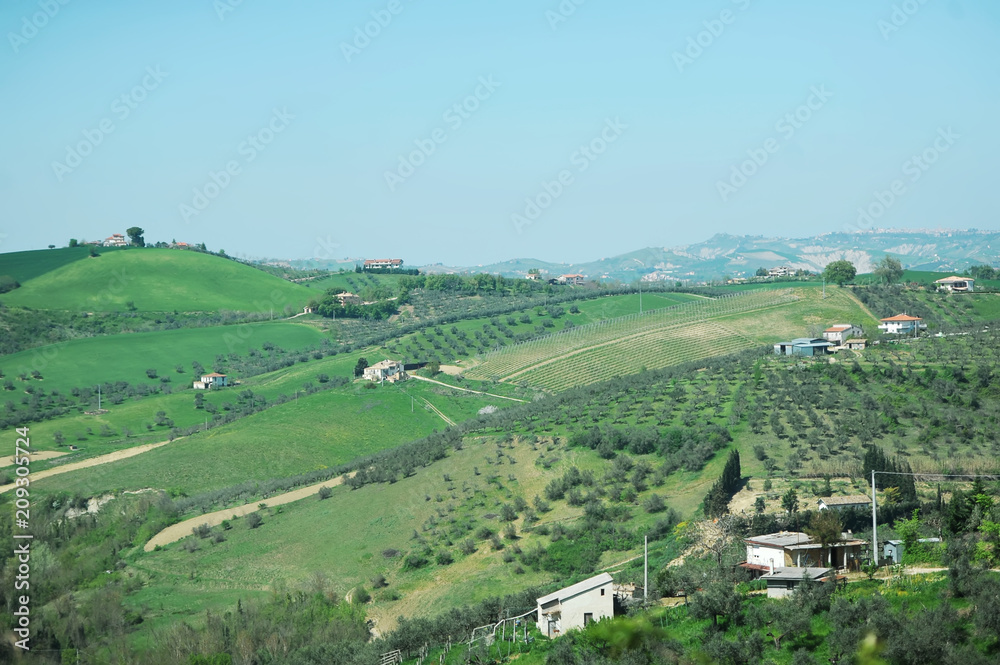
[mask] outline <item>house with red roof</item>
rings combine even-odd
[[[850,323],[844,324],[836,324],[826,329],[823,333],[823,338],[828,341],[843,345],[846,340],[855,337],[859,337],[863,335],[863,331],[861,327],[855,325]]]
[[[879,329],[889,334],[909,334],[914,333],[921,329],[926,329],[927,326],[920,317],[916,317],[904,314],[900,314],[894,316],[880,319]]]
[[[192,382],[195,389],[208,389],[224,387],[229,385],[227,375],[215,372],[202,375],[199,381]]]
[[[123,234],[116,233],[104,240],[102,244],[106,247],[123,247],[128,245],[128,242],[125,238]]]

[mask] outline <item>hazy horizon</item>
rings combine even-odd
[[[835,5],[777,6],[745,0],[681,7],[645,1],[623,5],[575,0],[478,5],[382,0],[347,6],[310,2],[286,5],[221,0],[186,6],[107,2],[97,6],[60,0],[35,0],[0,7],[6,45],[0,58],[1,105],[9,127],[0,177],[0,193],[7,204],[0,225],[0,253],[65,244],[71,239],[96,239],[140,225],[150,241],[175,239],[251,257],[286,258],[402,257],[409,264],[481,265],[524,257],[574,264],[651,247],[673,247],[703,242],[716,233],[802,238],[830,232],[888,228],[1000,229],[999,204],[991,195],[993,160],[1000,148],[994,110],[1000,106],[1000,6],[985,0],[847,2]]]

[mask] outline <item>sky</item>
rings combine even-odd
[[[1000,198],[994,195],[1000,140],[1000,4],[993,0],[845,0],[827,3],[751,0],[692,2],[581,0],[385,0],[345,2],[254,0],[119,1],[9,0],[0,7],[0,117],[0,253],[103,238],[132,226],[145,228],[147,242],[178,240],[250,258],[403,258],[407,264],[479,265],[519,257],[579,263],[651,246],[673,247],[702,241],[717,233],[800,237],[873,228],[1000,228]]]

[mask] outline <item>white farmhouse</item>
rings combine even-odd
[[[405,380],[407,376],[402,362],[387,359],[365,368],[363,372],[363,378],[374,382],[387,381],[394,382],[400,380]]]
[[[920,317],[915,317],[904,314],[893,316],[880,319],[880,323],[878,328],[889,334],[903,334],[914,333],[921,329],[926,329],[927,326]]]
[[[213,372],[201,376],[200,380],[193,382],[193,387],[196,389],[208,389],[224,387],[229,385],[227,375],[219,373]]]
[[[863,335],[863,329],[850,323],[844,324],[836,324],[827,329],[823,333],[823,338],[831,342],[842,344],[847,340],[854,337],[859,337]]]
[[[551,638],[556,637],[571,629],[582,628],[591,622],[614,615],[613,579],[609,573],[603,573],[537,599],[538,611],[537,627],[541,633]]]
[[[940,279],[935,281],[939,288],[951,292],[974,292],[974,279],[955,276],[951,276],[946,278]]]

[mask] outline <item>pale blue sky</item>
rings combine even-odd
[[[222,14],[226,0],[69,2],[12,0],[0,7],[0,117],[4,118],[0,166],[0,252],[65,244],[70,237],[96,239],[138,224],[150,241],[179,239],[254,257],[401,257],[411,264],[438,262],[469,265],[526,256],[562,261],[590,260],[648,246],[671,246],[700,241],[717,232],[803,236],[858,227],[859,206],[878,211],[876,191],[901,191],[874,222],[878,227],[1000,227],[994,181],[1000,145],[1000,4],[990,0],[850,0],[834,3],[748,0],[687,3],[585,1],[558,23],[559,0],[347,2],[246,0]],[[345,56],[343,44],[390,7],[400,11],[364,46]],[[768,158],[745,182],[733,174],[750,152]],[[416,149],[415,140],[435,149],[411,171],[398,161]],[[224,171],[230,161],[237,171],[217,193],[210,173]],[[94,142],[101,141],[76,164],[66,148]],[[907,160],[926,151],[937,160],[916,172]],[[706,45],[688,61],[678,63],[691,38]],[[245,141],[258,133],[274,140],[258,150]],[[778,123],[798,110],[797,127]],[[526,198],[547,206],[536,217]],[[577,152],[592,141],[601,154]],[[465,100],[472,111],[448,111]],[[216,197],[198,200],[194,188]]]

